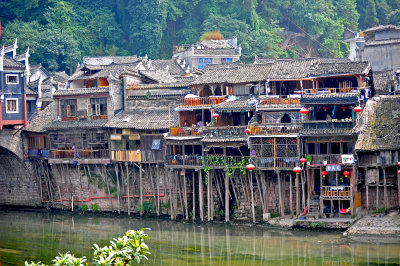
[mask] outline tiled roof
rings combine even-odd
[[[194,55],[220,55],[225,56],[225,55],[229,56],[233,56],[237,55],[238,56],[240,55],[239,50],[240,49],[220,49],[216,48],[218,49],[194,49]]]
[[[382,25],[374,27],[364,30],[363,33],[372,33],[377,31],[381,31],[391,29],[396,30],[400,30],[400,27],[393,25]]]
[[[164,70],[146,70],[144,71],[140,71],[140,75],[141,74],[150,79],[156,82],[161,83],[174,83],[178,81],[168,72]]]
[[[369,62],[355,62],[346,60],[340,61],[329,61],[323,58],[318,64],[318,65],[315,69],[311,71],[310,75],[315,77],[318,76],[334,75],[343,74],[368,74],[369,70],[370,70],[370,66]]]
[[[176,59],[170,59],[168,60],[151,60],[151,66],[154,67],[154,70],[162,70],[164,71],[168,69],[168,72],[172,75],[182,75],[186,73],[182,67],[176,62]]]
[[[176,89],[165,87],[167,88],[153,89],[149,89],[131,90],[128,98],[141,97],[148,95],[149,92],[151,97],[152,96],[183,96],[188,94],[192,91],[189,89]]]
[[[367,101],[366,106],[365,106],[361,115],[360,122],[358,130],[359,136],[355,146],[357,151],[371,151],[394,150],[400,150],[400,96],[377,96]]]
[[[215,143],[234,142],[246,142],[247,138],[249,138],[245,135],[241,136],[217,136],[219,137],[207,135],[200,141],[207,143]]]
[[[96,94],[105,93],[109,93],[109,88],[107,87],[103,88],[87,88],[69,89],[64,89],[55,91],[53,95],[55,96],[59,96],[86,95]]]
[[[98,57],[84,57],[83,60],[83,64],[96,65],[101,65],[103,66],[113,64],[111,63],[118,64],[130,64],[135,62],[139,60],[138,59],[137,56],[100,56]]]
[[[26,131],[33,132],[45,132],[45,131],[44,127],[48,124],[57,119],[57,115],[56,106],[55,102],[52,102],[44,109],[37,113],[34,117],[29,123],[26,129]]]
[[[241,111],[241,110],[245,111],[250,110],[255,110],[257,101],[255,98],[250,98],[250,96],[247,96],[243,97],[238,97],[234,100],[230,100],[230,98],[229,98],[225,101],[215,106],[215,110],[216,112],[221,111],[232,111],[236,110]]]
[[[68,80],[70,76],[69,75],[64,72],[66,71],[61,71],[63,72],[54,72],[52,76],[55,81],[64,83]]]
[[[4,68],[15,68],[24,69],[25,67],[25,65],[6,55],[4,55],[4,57],[3,64]]]
[[[302,105],[307,104],[311,105],[313,104],[317,104],[315,105],[322,104],[352,104],[357,103],[358,99],[358,93],[337,93],[335,94],[307,94],[303,95],[300,101]]]
[[[125,111],[121,112],[112,118],[105,126],[111,128],[129,128],[143,130],[163,130],[168,129],[177,125],[178,123],[178,113],[171,109],[152,109],[140,109],[133,111]]]
[[[382,40],[370,41],[365,43],[364,47],[377,46],[385,45],[400,44],[400,39],[390,39],[388,40]]]
[[[82,128],[98,128],[102,127],[106,124],[108,120],[83,120],[67,121],[63,121],[55,120],[45,126],[44,127],[45,130],[59,130],[63,129]]]
[[[102,69],[90,75],[88,75],[81,69],[83,69],[85,65],[83,66],[72,75],[69,79],[69,80],[90,79],[101,78],[101,77],[105,78],[109,77],[110,74],[116,76],[126,70],[136,72],[139,65],[140,65],[140,62],[139,62],[128,64],[115,64],[113,63],[109,65],[100,66],[96,66],[96,68],[100,68]]]
[[[385,93],[389,92],[389,87],[393,85],[394,72],[391,70],[387,70],[389,71],[374,71],[373,74],[373,80],[375,91],[378,93]]]

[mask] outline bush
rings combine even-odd
[[[200,41],[209,40],[223,40],[224,38],[224,36],[218,31],[213,31],[211,32],[206,32],[201,36]]]
[[[93,248],[93,264],[102,266],[111,265],[128,265],[135,262],[139,263],[145,259],[148,260],[147,256],[151,254],[147,245],[145,242],[149,240],[149,236],[144,232],[145,228],[140,230],[130,230],[123,236],[110,241],[110,246],[99,247],[96,243]],[[59,253],[59,256],[52,260],[53,265],[59,266],[63,265],[68,266],[80,266],[87,265],[86,261],[86,257],[78,258],[68,252],[64,254]],[[38,262],[39,263],[25,261],[25,266],[45,266],[45,264]]]
[[[98,210],[98,205],[99,204],[96,203],[92,204],[92,208],[93,212],[97,212]]]

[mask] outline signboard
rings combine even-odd
[[[122,140],[121,135],[118,135],[112,134],[110,136],[111,140],[121,140],[121,138]]]
[[[331,171],[341,171],[341,165],[326,165],[326,171],[330,172]]]
[[[354,157],[351,153],[350,155],[341,155],[342,163],[343,164],[354,164]]]

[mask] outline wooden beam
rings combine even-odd
[[[225,222],[229,222],[229,177],[227,169],[225,169]]]
[[[278,186],[279,202],[279,208],[280,216],[283,217],[284,215],[284,209],[282,195],[282,190],[280,176],[280,171],[277,171],[276,174],[277,174]]]
[[[299,181],[299,173],[296,173],[295,183],[296,191],[296,215],[297,217],[300,216],[300,198]]]
[[[200,220],[203,221],[204,221],[204,206],[203,189],[202,171],[200,168],[198,172],[199,180],[199,202],[200,216]]]
[[[196,202],[195,187],[196,187],[195,182],[195,173],[193,168],[192,174],[193,190],[193,206],[192,215],[192,219],[195,220],[196,216]]]
[[[142,166],[140,162],[139,165],[139,185],[140,201],[140,216],[143,216],[143,195],[142,178]]]
[[[250,171],[250,178],[249,176],[250,182],[251,194],[251,198],[252,214],[252,218],[254,224],[255,222],[255,216],[254,199],[254,191],[253,184],[252,171]]]

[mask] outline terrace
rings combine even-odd
[[[108,163],[110,162],[108,149],[52,149],[51,151],[50,149],[49,163],[60,163],[79,164],[83,163],[87,164],[94,163],[92,164],[101,163]]]

